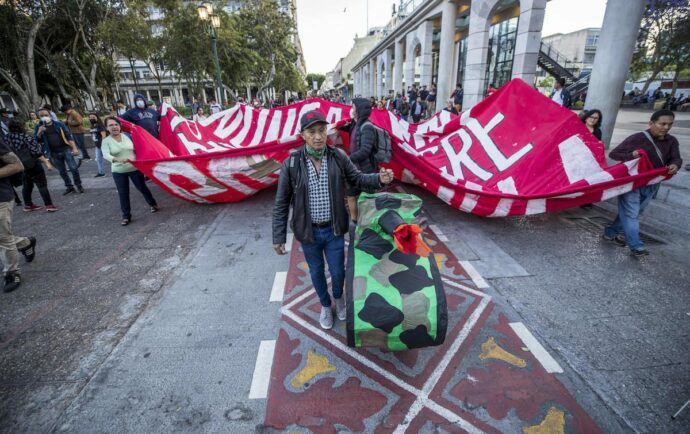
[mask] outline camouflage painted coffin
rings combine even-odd
[[[439,345],[444,342],[447,325],[447,309],[444,289],[433,253],[425,257],[414,254],[406,254],[397,249],[392,233],[398,223],[414,223],[422,205],[422,200],[413,195],[405,194],[382,193],[378,194],[362,194],[358,202],[359,212],[358,225],[351,236],[348,258],[346,286],[348,304],[347,331],[348,345],[356,347],[377,347],[391,351],[397,351]]]

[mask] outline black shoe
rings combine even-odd
[[[21,206],[24,204],[20,201],[15,201],[16,206]]]
[[[83,160],[81,159],[83,158],[77,158],[76,161],[76,166],[78,170],[81,166]]]
[[[18,249],[18,251],[24,255],[27,263],[29,263],[33,261],[35,257],[35,253],[36,239],[35,237],[29,237],[30,245],[22,249]]]
[[[85,156],[83,159],[83,161],[91,161],[91,160],[90,156]]]
[[[13,271],[15,272],[7,272],[5,276],[5,282],[3,290],[6,294],[15,290],[20,286],[21,282],[21,278],[19,272]]]
[[[645,256],[649,255],[649,251],[643,248],[641,249],[639,249],[631,250],[631,255],[635,257],[638,257]]]
[[[127,226],[131,221],[131,218],[125,218],[121,221],[121,225],[123,226]]]
[[[621,247],[625,247],[627,244],[625,240],[624,236],[623,236],[619,234],[612,237],[605,234],[601,236],[603,237],[602,238],[608,241],[610,241]]]
[[[155,205],[150,207],[150,211],[151,213],[155,213],[159,211],[160,209],[161,208],[157,205]]]
[[[84,192],[84,190],[82,186],[80,185],[78,186],[77,187],[77,191],[81,194],[85,193]]]
[[[76,191],[74,187],[68,187],[63,193],[63,195],[67,195],[73,193],[77,192]]]
[[[97,174],[93,177],[97,178],[101,177],[105,177],[105,174]]]

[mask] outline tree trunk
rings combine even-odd
[[[678,64],[675,69],[672,87],[670,95],[670,97],[674,97],[677,90],[680,73],[682,66]]]
[[[136,59],[132,58],[129,58],[130,67],[133,75],[133,77],[135,88],[135,93],[138,92],[139,88],[136,71],[135,66]]]
[[[642,90],[641,92],[643,95],[646,94],[651,84],[656,78],[661,71],[661,68],[655,67],[656,68],[652,71],[652,75],[646,80]]]
[[[26,51],[26,65],[28,84],[28,91],[31,105],[37,107],[40,103],[40,97],[38,93],[35,68],[34,59],[34,50],[37,34],[45,18],[39,18],[31,28],[28,37]]]

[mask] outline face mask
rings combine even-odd
[[[314,149],[307,145],[305,147],[307,154],[316,159],[317,160],[321,160],[323,157],[325,153],[326,149],[325,147],[319,150]]]
[[[48,116],[43,116],[39,119],[44,123],[49,123],[53,120]]]
[[[145,108],[145,104],[144,101],[138,100],[137,102],[136,100],[136,105],[138,108],[143,109]]]

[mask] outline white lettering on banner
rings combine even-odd
[[[394,137],[403,142],[409,142],[410,137],[409,128],[409,123],[403,120],[398,118],[392,113],[388,111],[391,128],[391,132]]]
[[[471,172],[481,180],[486,181],[491,178],[493,174],[481,168],[468,154],[472,144],[472,140],[468,133],[464,129],[460,129],[457,133],[444,137],[440,142],[451,165],[452,174],[451,175],[455,181],[460,180],[466,180],[462,168],[463,165]],[[452,142],[456,142],[460,146],[460,151],[456,153]],[[445,166],[441,168],[442,173],[448,174],[448,168]]]
[[[338,107],[330,107],[327,115],[326,116],[326,120],[331,124],[339,122],[342,118],[342,109]]]
[[[503,193],[517,195],[519,194],[516,187],[515,182],[513,177],[509,177],[502,180],[497,183],[497,188]]]
[[[291,134],[295,134],[299,132],[301,128],[300,122],[303,115],[310,111],[316,110],[320,108],[321,104],[320,102],[312,102],[303,105],[300,110],[295,127]]]
[[[281,134],[281,138],[294,135],[293,131],[294,129],[294,125],[296,118],[296,109],[292,108],[288,109],[288,113],[287,115],[286,122],[283,127],[282,133]]]
[[[153,177],[162,183],[176,194],[180,196],[199,203],[210,203],[204,197],[225,192],[228,189],[221,189],[211,185],[207,185],[208,178],[193,165],[185,161],[165,161],[156,163],[152,171]],[[202,186],[191,191],[189,191],[171,181],[171,175],[182,176]]]
[[[577,135],[573,135],[558,145],[560,155],[564,170],[571,185],[585,178],[590,184],[614,179],[613,177],[602,169],[591,150]],[[591,179],[596,182],[590,182]]]
[[[227,150],[228,148],[220,145],[212,141],[207,141],[203,144],[195,141],[191,141],[182,133],[177,133],[177,136],[190,154],[192,155],[200,153],[207,153],[211,152]]]
[[[234,137],[229,141],[232,145],[237,147],[241,147],[244,140],[249,132],[251,128],[254,116],[255,111],[247,106],[243,106],[244,117],[243,122],[243,126],[240,132]]]
[[[213,134],[219,138],[223,139],[227,137],[235,131],[238,127],[243,118],[242,112],[240,109],[240,104],[237,104],[230,109],[225,111],[224,110],[224,115],[220,121]],[[228,127],[228,122],[231,124]]]
[[[247,195],[251,195],[257,192],[257,190],[246,185],[236,179],[234,175],[238,173],[249,175],[250,169],[249,165],[247,161],[247,157],[235,157],[233,158],[223,158],[211,160],[208,166],[211,176],[231,188]]]
[[[513,199],[501,198],[494,211],[489,217],[501,217],[508,216],[513,203]]]
[[[259,112],[259,117],[256,130],[252,139],[249,146],[254,146],[258,145],[261,141],[266,125],[267,118],[270,112],[269,110],[265,109],[261,109]]]
[[[546,212],[546,199],[535,199],[531,200],[528,200],[525,215],[539,214]]]
[[[467,126],[470,130],[477,138],[487,154],[496,166],[501,173],[509,168],[533,149],[533,145],[528,143],[513,155],[507,158],[501,151],[488,134],[505,118],[503,114],[499,112],[488,123],[484,128],[475,118],[470,117],[467,121]]]
[[[414,135],[415,148],[419,149],[426,146],[427,142],[423,136],[429,132],[433,132],[442,133],[444,128],[445,124],[440,121],[439,117],[434,117],[423,123],[418,125],[417,129]]]
[[[269,127],[266,135],[265,142],[268,143],[277,140],[279,135],[281,122],[282,118],[282,112],[277,110],[273,112],[273,116]]]

